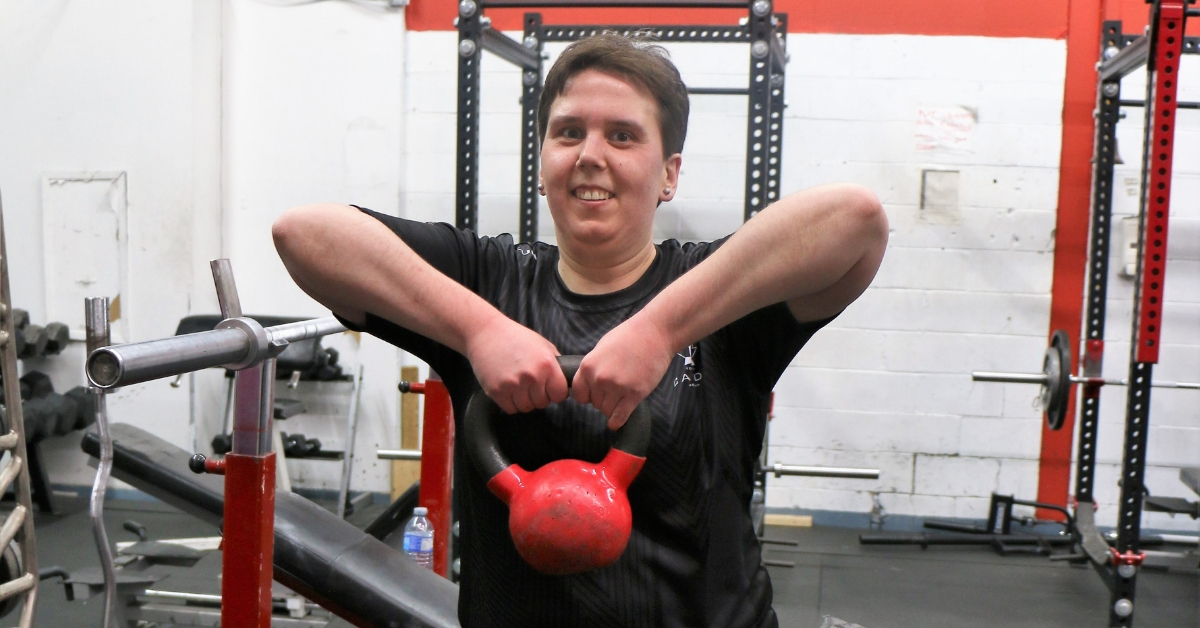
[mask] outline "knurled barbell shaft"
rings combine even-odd
[[[995,372],[972,372],[972,381],[1046,385],[1048,377],[1043,373],[1017,373]],[[1124,380],[1070,376],[1070,382],[1080,384],[1093,384],[1117,386],[1125,386],[1129,383]],[[1185,389],[1200,389],[1200,383],[1156,381],[1151,383],[1151,387]]]

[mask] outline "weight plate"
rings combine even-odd
[[[1071,390],[1070,376],[1072,372],[1070,345],[1069,337],[1065,331],[1057,330],[1053,333],[1050,346],[1046,350],[1043,371],[1047,378],[1047,382],[1043,387],[1041,397],[1047,423],[1051,430],[1060,430],[1065,423]]]

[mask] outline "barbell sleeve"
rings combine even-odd
[[[830,467],[787,465],[776,463],[767,469],[778,478],[785,475],[792,476],[845,478],[854,479],[878,479],[880,475],[880,469]]]
[[[407,450],[403,449],[395,450],[382,450],[377,450],[377,459],[386,460],[408,460],[417,461],[421,460],[421,450]]]
[[[89,381],[100,389],[110,389],[219,366],[233,365],[242,368],[275,355],[272,351],[281,350],[289,343],[345,331],[345,327],[332,317],[279,325],[263,329],[250,319],[226,319],[218,329],[157,340],[98,348],[87,357],[86,368]]]
[[[87,375],[93,385],[105,390],[241,361],[251,350],[251,338],[240,329],[217,329],[158,340],[105,347],[93,351],[87,360]]]

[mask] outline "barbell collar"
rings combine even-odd
[[[768,469],[778,478],[782,476],[824,477],[858,479],[878,479],[880,475],[880,469],[830,467],[787,465],[776,463]]]

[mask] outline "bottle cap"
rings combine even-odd
[[[427,507],[416,507],[413,511],[413,516],[427,516],[428,512]]]

